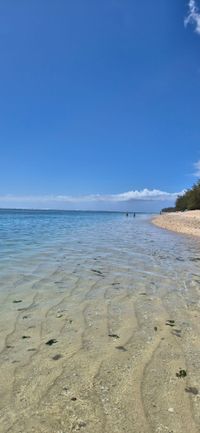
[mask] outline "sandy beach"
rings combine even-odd
[[[196,236],[200,236],[200,210],[195,210],[193,211],[182,212],[168,213],[164,214],[157,217],[153,218],[152,222],[157,226],[166,229],[174,231],[178,233],[181,233]]]

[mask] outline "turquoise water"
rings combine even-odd
[[[55,284],[55,278],[51,280],[51,275],[60,272],[65,272],[65,279],[67,284],[67,275],[77,274],[84,280],[95,275],[95,270],[105,273],[104,277],[111,279],[118,277],[127,280],[127,276],[136,283],[148,275],[155,279],[160,276],[162,282],[166,278],[179,280],[178,289],[182,289],[191,275],[199,275],[200,247],[199,240],[165,231],[153,226],[150,221],[151,215],[137,214],[135,219],[131,214],[128,218],[124,213],[92,212],[38,211],[0,211],[0,260],[1,292],[19,291],[22,280],[26,282],[28,290],[32,283],[44,277],[49,278],[49,283]]]

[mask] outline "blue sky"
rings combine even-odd
[[[79,209],[116,209],[157,210],[166,205],[174,202],[175,194],[192,185],[200,173],[200,117],[199,112],[200,90],[200,1],[188,0],[144,0],[140,2],[135,0],[28,0],[1,0],[0,5],[0,142],[1,149],[0,166],[0,206],[13,207],[49,207]]]

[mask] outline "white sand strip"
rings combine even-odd
[[[170,213],[166,213],[157,217],[153,218],[152,222],[157,226],[166,229],[185,234],[197,236],[200,236],[200,210],[193,210],[195,211],[180,212]]]

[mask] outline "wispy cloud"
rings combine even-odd
[[[189,12],[187,17],[186,17],[184,22],[186,27],[189,24],[194,24],[195,28],[195,30],[200,36],[200,13],[197,4],[195,0],[189,0],[189,5],[188,3],[189,8]]]
[[[156,189],[150,190],[146,188],[142,190],[135,190],[117,194],[94,194],[77,196],[65,195],[39,195],[41,196],[28,195],[24,196],[20,195],[13,195],[9,194],[0,196],[0,203],[26,203],[32,204],[39,203],[44,205],[55,204],[72,204],[98,202],[118,203],[123,202],[129,202],[134,200],[139,201],[159,201],[170,200],[174,201],[178,195],[182,194],[183,191],[176,193],[172,193],[166,192]]]
[[[193,174],[194,176],[199,177],[200,177],[200,160],[195,163],[194,164],[195,172]]]

